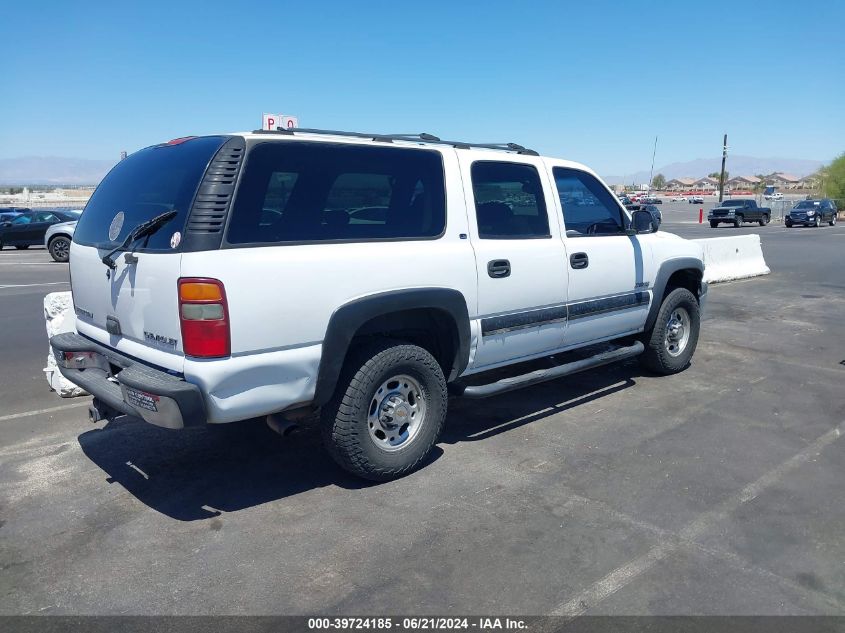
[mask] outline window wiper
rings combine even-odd
[[[130,231],[122,243],[103,257],[101,261],[113,271],[116,267],[116,263],[113,256],[119,252],[126,251],[133,242],[142,237],[151,235],[179,213],[175,210],[171,210],[163,213],[155,217],[140,224]]]

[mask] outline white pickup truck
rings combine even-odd
[[[62,374],[96,396],[89,415],[96,420],[127,414],[167,428],[234,422],[260,416],[319,413],[326,446],[341,466],[362,477],[381,481],[403,475],[417,467],[432,449],[445,422],[448,394],[473,398],[489,396],[635,356],[654,372],[670,375],[687,367],[697,344],[701,311],[706,295],[701,246],[658,230],[647,211],[628,212],[590,169],[570,161],[543,157],[516,144],[482,145],[441,140],[431,135],[390,135],[284,129],[178,139],[140,150],[117,164],[97,188],[76,227],[69,255],[77,331],[50,339]],[[502,377],[502,368],[555,355],[556,363]]]

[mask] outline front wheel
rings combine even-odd
[[[835,226],[837,218],[837,213],[835,213],[831,216],[831,220],[829,221],[829,225],[831,226]]]
[[[719,223],[716,221],[710,221],[710,227],[715,229],[716,228],[717,228]]]
[[[646,349],[640,359],[644,366],[657,374],[666,375],[680,372],[689,365],[698,342],[700,326],[700,311],[697,299],[690,291],[684,288],[676,288],[665,297],[659,311],[654,325],[650,331],[645,334],[644,341]]]
[[[759,221],[759,226],[764,226],[768,224],[770,220],[769,216],[764,214]]]
[[[743,216],[739,215],[737,215],[734,220],[734,225],[736,228],[740,227],[743,222]]]
[[[816,214],[816,215],[813,222],[813,226],[815,227],[819,227],[820,225],[820,218],[818,214]]]
[[[400,477],[416,469],[430,453],[443,428],[447,407],[447,387],[441,368],[429,352],[417,346],[389,340],[377,340],[352,351],[346,361],[333,396],[320,413],[324,444],[337,463],[346,470],[362,478],[378,481],[386,481]]]
[[[67,237],[61,236],[52,239],[49,244],[48,249],[50,254],[54,261],[63,263],[69,260],[70,241]]]

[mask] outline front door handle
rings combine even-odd
[[[489,261],[487,266],[488,274],[491,278],[504,278],[509,276],[511,272],[511,269],[509,260],[503,259]]]
[[[588,255],[582,251],[578,253],[573,253],[570,257],[570,264],[573,269],[582,269],[588,267],[589,261]]]

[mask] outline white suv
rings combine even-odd
[[[167,428],[231,422],[279,413],[294,417],[318,410],[327,448],[343,467],[363,477],[382,481],[405,474],[421,463],[437,441],[446,417],[447,394],[484,397],[638,355],[649,369],[666,375],[687,367],[698,340],[701,308],[706,294],[700,245],[657,230],[648,211],[629,213],[591,170],[577,163],[544,157],[515,144],[483,145],[444,141],[430,135],[377,135],[296,129],[179,139],[141,150],[117,164],[95,191],[76,228],[69,256],[78,333],[56,335],[50,340],[63,374],[95,396],[90,415],[96,420],[126,413]],[[546,368],[516,371],[504,379],[500,368],[556,355]]]

